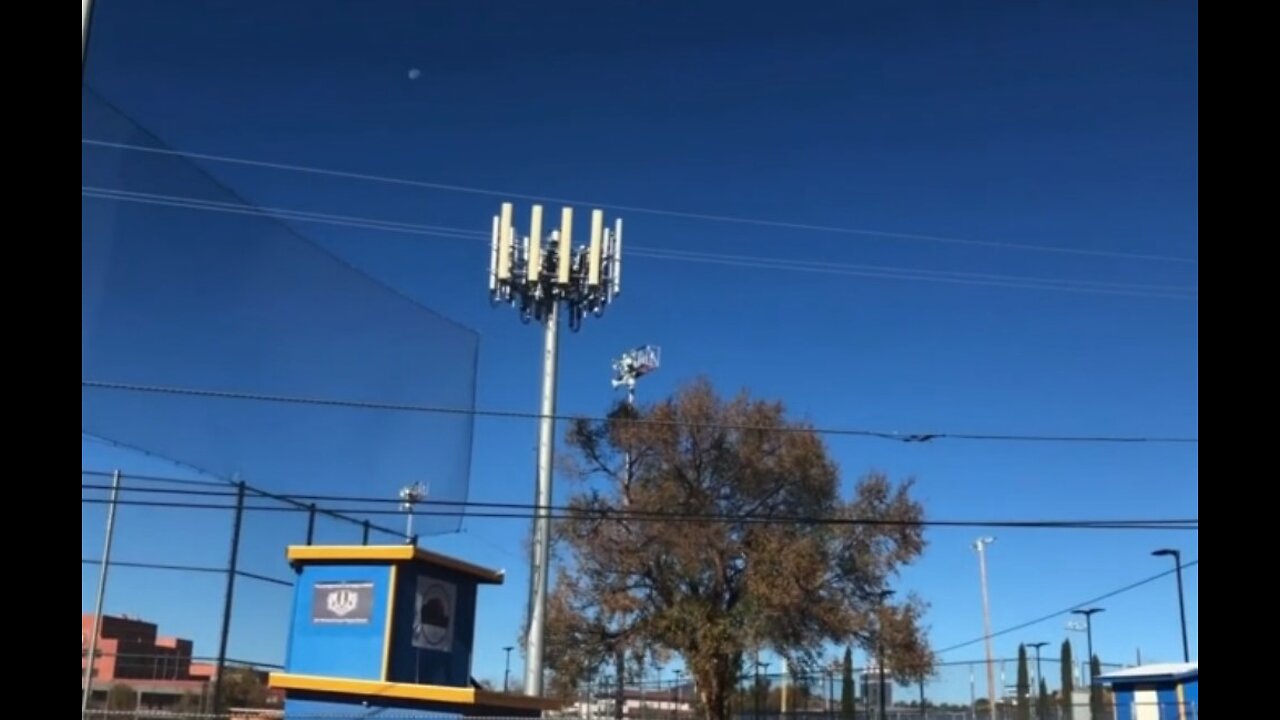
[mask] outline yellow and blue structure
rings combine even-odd
[[[539,717],[543,711],[559,708],[559,703],[548,699],[488,691],[474,686],[470,675],[479,585],[502,584],[504,574],[407,544],[387,546],[289,546],[287,556],[297,575],[284,671],[270,674],[269,686],[285,691],[285,716],[360,714],[383,708],[403,717],[450,714],[472,717]]]
[[[1163,663],[1131,667],[1099,676],[1097,681],[1112,688],[1116,720],[1198,720],[1198,663]]]

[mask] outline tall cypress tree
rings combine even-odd
[[[1061,694],[1062,716],[1063,720],[1073,720],[1073,702],[1074,686],[1073,667],[1074,663],[1071,645],[1068,639],[1062,643],[1060,664],[1061,676]]]
[[[855,720],[855,699],[853,665],[852,650],[851,646],[846,648],[843,660],[841,682],[841,716],[846,720]]]
[[[1102,717],[1105,709],[1104,704],[1102,685],[1095,680],[1101,673],[1101,666],[1099,658],[1095,653],[1090,659],[1090,676],[1091,682],[1089,690],[1090,706],[1091,714],[1093,718],[1098,718]]]
[[[1030,720],[1031,715],[1029,702],[1030,686],[1027,652],[1024,644],[1020,644],[1018,648],[1018,657],[1016,687],[1016,696],[1017,705],[1016,716],[1018,720]]]

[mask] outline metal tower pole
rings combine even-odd
[[[82,83],[83,77],[90,23],[93,6],[93,0],[82,0]]]
[[[549,574],[550,534],[550,507],[552,500],[552,473],[554,457],[558,341],[558,307],[552,304],[545,321],[538,448],[537,481],[533,552],[533,564],[530,593],[532,599],[530,619],[526,644],[528,657],[525,667],[525,691],[527,695],[538,696],[542,694],[545,621]]]
[[[95,599],[95,607],[88,644],[86,663],[84,673],[84,687],[82,697],[82,718],[87,714],[92,694],[92,686],[96,661],[98,636],[101,630],[104,598],[114,536],[116,513],[121,481],[121,474],[117,469],[113,474],[111,492],[106,519],[105,538]]]
[[[488,285],[492,303],[516,307],[523,322],[537,321],[543,325],[544,339],[537,459],[534,530],[530,575],[530,589],[526,635],[525,694],[539,696],[543,689],[546,607],[549,586],[552,490],[554,457],[559,316],[571,330],[577,332],[588,315],[602,316],[607,305],[620,293],[621,220],[616,220],[612,229],[606,228],[602,209],[591,211],[588,245],[573,247],[573,209],[562,208],[559,230],[544,236],[542,205],[532,205],[528,235],[516,233],[513,203],[502,203],[499,215],[493,217]]]
[[[982,598],[987,681],[988,687],[989,710],[992,720],[996,719],[996,705],[997,701],[993,652],[992,643],[992,632],[985,552],[986,545],[994,541],[994,538],[981,538],[974,544],[978,555]]]

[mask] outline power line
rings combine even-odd
[[[755,524],[792,524],[849,526],[981,528],[1198,530],[1198,519],[1114,520],[901,520],[881,518],[855,518],[777,515],[745,515],[659,511],[644,511],[553,506],[541,510],[530,504],[504,512],[466,512],[462,510],[414,510],[413,516],[454,517],[461,515],[483,518],[528,520],[539,517],[563,520],[585,520],[647,522],[705,522]],[[143,507],[234,511],[239,507],[233,504],[168,500],[117,500],[118,505]],[[244,511],[283,512],[306,512],[306,507],[246,505]],[[406,515],[400,509],[352,508],[341,512],[371,515]],[[108,498],[82,498],[82,504],[111,504]],[[208,495],[197,491],[167,491],[176,495]],[[470,504],[465,502],[441,503],[466,508]],[[104,486],[82,485],[82,489],[101,490]],[[348,502],[371,502],[370,498],[353,498]]]
[[[627,253],[637,257],[669,261],[717,264],[723,266],[839,275],[880,279],[916,281],[983,286],[1013,289],[1049,290],[1101,295],[1117,295],[1173,299],[1194,299],[1195,287],[1048,278],[1031,276],[939,270],[741,255],[683,251],[669,248],[632,245]],[[488,239],[484,232],[469,229],[408,223],[371,218],[256,206],[195,198],[82,186],[82,195],[90,198],[288,220],[452,239]]]
[[[822,435],[872,438],[911,443],[931,442],[937,440],[1080,443],[1159,444],[1198,444],[1198,438],[1167,436],[1116,436],[956,433],[952,432],[926,432],[910,433],[848,428],[810,427],[805,425],[765,426],[718,423],[695,423],[648,419],[637,419],[627,421],[639,425],[720,429],[724,430],[790,433],[812,433]],[[544,415],[533,412],[477,409],[375,401],[365,401],[168,386],[82,380],[82,387],[93,389],[238,400],[387,411],[457,415],[511,419],[542,419]],[[604,417],[556,414],[545,416],[558,421],[576,421],[605,422],[610,419]]]
[[[1076,603],[1062,610],[1053,612],[1026,622],[992,633],[992,638],[1015,632],[1068,614],[1077,609],[1103,601],[1138,588],[1169,576],[1177,572],[1175,568],[1151,576],[1096,597]],[[983,642],[986,636],[949,646],[937,651],[938,654],[949,652]],[[1198,565],[1198,559],[1185,563],[1180,567],[1187,568]]]
[[[402,505],[403,501],[397,497],[363,496],[322,494],[290,494],[277,496],[299,504],[306,502],[332,502],[386,504]],[[1131,524],[1178,524],[1199,523],[1197,518],[1175,519],[1119,519],[1097,520],[1079,519],[1026,521],[1038,524],[1087,525]],[[536,504],[461,500],[443,500],[428,498],[421,505],[454,507],[537,511],[543,507]],[[238,493],[228,490],[195,490],[156,488],[121,487],[120,492],[189,496],[234,498]],[[627,510],[606,511],[609,516],[665,518],[670,517],[708,518],[733,520],[739,517],[725,514],[711,515],[664,511]],[[606,512],[586,507],[567,505],[547,505],[545,510],[567,512],[588,515]],[[82,489],[108,491],[115,487],[109,483],[82,483]],[[772,519],[800,522],[813,521],[810,516],[768,516]],[[966,521],[976,523],[1017,521]],[[106,476],[106,471],[92,471],[98,475]],[[129,475],[121,475],[122,479],[134,479]],[[164,479],[151,476],[156,482]],[[91,474],[83,469],[81,474]]]
[[[434,190],[527,200],[593,206],[633,213],[784,229],[983,247],[1040,252],[1193,264],[1199,264],[1196,258],[1127,252],[968,239],[924,234],[905,233],[731,216],[707,213],[688,212],[512,192],[453,184],[437,183],[378,175],[251,159],[92,139],[82,138],[82,144],[130,151],[182,157],[229,164],[399,185]]]
[[[113,567],[169,571],[215,574],[226,574],[230,568],[173,564],[110,560],[109,565]],[[243,570],[235,570],[237,576],[281,586],[292,587],[294,582]],[[93,565],[101,565],[103,561],[96,559],[82,558],[82,564]]]

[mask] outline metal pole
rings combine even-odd
[[[995,674],[992,643],[992,631],[985,554],[986,540],[979,540],[975,546],[978,552],[980,575],[983,610],[987,682],[988,688],[989,710],[992,720],[996,719],[996,693]]]
[[[406,513],[406,531],[405,535],[406,541],[410,541],[414,538],[413,531],[413,514],[412,503]]]
[[[82,82],[83,84],[85,63],[87,55],[87,46],[89,35],[89,31],[93,6],[93,0],[82,0]]]
[[[545,326],[540,418],[539,425],[536,501],[537,512],[534,523],[533,565],[531,569],[531,612],[526,644],[528,658],[525,669],[525,694],[531,696],[541,696],[543,686],[543,665],[546,607],[549,578],[550,528],[549,510],[552,500],[552,476],[554,456],[558,338],[558,304],[553,303],[547,315]]]
[[[1175,558],[1177,583],[1179,603],[1184,662],[1189,663],[1190,661],[1188,636],[1184,592],[1181,557],[1180,553],[1175,551],[1174,558]]]
[[[514,648],[513,646],[508,646],[503,648],[506,656],[505,663],[503,689],[504,693],[509,691],[510,667],[510,661],[511,653]]]
[[[121,481],[121,474],[117,469],[112,475],[112,487],[107,511],[104,544],[96,593],[94,613],[84,674],[84,686],[82,696],[82,718],[87,714],[92,694],[92,685],[97,649],[97,642],[103,615],[103,606],[114,533],[117,504]]]
[[[754,700],[755,716],[756,720],[760,720],[761,716],[761,697],[762,691],[760,681],[760,669],[759,654],[757,650],[756,657],[754,679]]]
[[[236,578],[238,574],[238,558],[243,517],[245,508],[246,484],[241,480],[237,485],[236,505],[234,512],[224,605],[214,680],[213,701],[215,712],[221,712],[223,703],[222,690],[224,677]]]
[[[1088,655],[1087,659],[1087,663],[1090,687],[1092,688],[1094,680],[1093,661],[1094,653],[1093,651],[1091,621],[1092,613],[1085,614],[1086,620],[1087,650]]]
[[[887,716],[886,701],[886,686],[885,669],[883,655],[883,644],[880,637],[880,631],[877,627],[877,661],[878,683],[878,694],[879,720],[886,720]]]
[[[969,718],[976,718],[976,697],[975,674],[972,664],[970,665],[969,682],[970,689]]]
[[[369,544],[371,527],[370,521],[366,519],[362,523],[362,544],[367,546]]]
[[[920,712],[922,718],[926,718],[927,714],[925,700],[926,700],[925,691],[925,685],[923,677],[919,680]]]
[[[1037,643],[1035,647],[1036,653],[1036,680],[1037,716],[1040,720],[1044,720],[1042,709],[1044,701],[1041,695],[1041,689],[1043,685],[1041,666],[1041,644]]]
[[[828,670],[828,700],[827,705],[828,713],[828,717],[834,720],[834,670]]]
[[[315,503],[311,503],[308,507],[308,519],[306,539],[306,544],[309,545],[313,544],[315,527],[317,512],[317,507]]]

